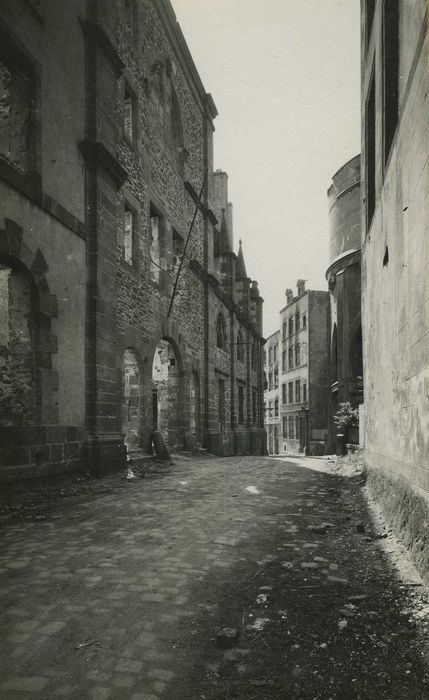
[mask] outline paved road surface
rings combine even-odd
[[[370,526],[358,479],[339,478],[301,465],[305,462],[245,457],[226,459],[178,459],[174,465],[148,478],[126,482],[116,479],[100,482],[91,495],[70,498],[45,514],[3,524],[0,555],[1,647],[0,696],[3,700],[18,698],[154,700],[158,698],[183,700],[223,698],[333,698],[429,698],[416,628],[407,611],[407,589],[397,580],[376,539],[370,541]],[[217,633],[227,626],[238,636],[230,649]]]

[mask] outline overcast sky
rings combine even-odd
[[[248,276],[257,280],[264,300],[264,330],[266,337],[278,328],[278,312],[285,304],[285,288],[295,288],[297,278],[306,279],[308,288],[328,289],[324,276],[328,263],[329,218],[326,192],[337,169],[360,151],[359,54],[359,0],[172,0],[173,7],[207,92],[212,94],[219,113],[215,121],[214,166],[227,171],[229,178],[229,199],[233,202],[235,248],[242,237]]]

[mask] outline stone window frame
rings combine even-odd
[[[238,396],[238,425],[245,425],[245,386],[244,382],[239,381],[237,386]]]
[[[135,150],[137,149],[139,138],[139,103],[138,98],[139,92],[138,87],[129,71],[125,71],[122,80],[122,132],[124,140],[129,146]],[[131,103],[131,135],[127,133],[125,121],[125,115],[127,94],[129,95]]]
[[[138,47],[139,35],[139,10],[137,0],[123,0],[122,4],[122,8],[123,34],[127,41],[130,48],[135,49]],[[131,19],[131,28],[127,29],[128,19]],[[130,17],[127,17],[127,9],[130,13]]]
[[[226,324],[224,316],[222,312],[219,312],[217,316],[216,323],[216,344],[217,348],[222,350],[227,351],[227,347],[228,339],[227,335]]]
[[[165,291],[167,280],[167,239],[168,223],[166,214],[155,198],[151,196],[149,201],[148,214],[148,251],[149,267],[155,266],[159,269],[158,280],[154,280],[150,271],[150,281],[155,287]],[[151,218],[158,218],[159,261],[153,260],[151,248],[152,246],[152,225]],[[162,264],[164,260],[164,267]]]
[[[28,150],[28,166],[26,174],[22,173],[6,159],[0,156],[0,178],[6,181],[23,194],[28,197],[40,199],[42,191],[41,162],[41,125],[40,121],[41,109],[41,69],[39,64],[4,22],[0,20],[0,60],[8,70],[16,70],[28,80],[29,88],[29,105],[27,138]]]
[[[122,199],[120,211],[120,238],[121,243],[120,262],[121,267],[129,272],[137,273],[139,266],[139,241],[138,241],[141,222],[141,207],[139,202],[126,187],[122,189]],[[126,261],[123,254],[124,247],[123,243],[124,239],[125,211],[126,208],[130,210],[133,214],[133,229],[132,252],[132,259],[130,263]]]

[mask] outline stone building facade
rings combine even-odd
[[[266,383],[265,396],[265,419],[267,435],[268,454],[280,454],[281,434],[280,401],[279,392],[279,359],[281,350],[280,333],[281,332],[277,331],[267,338],[264,353],[265,379]]]
[[[333,419],[340,403],[350,402],[354,409],[363,401],[362,335],[361,322],[361,251],[360,170],[360,156],[356,156],[341,167],[333,177],[332,184],[328,191],[330,223],[330,262],[326,274],[329,287],[330,301],[330,399],[329,445],[332,451],[335,447],[335,436],[337,431]],[[349,429],[348,440],[353,443],[359,443],[358,427],[354,426]]]
[[[150,451],[152,431],[159,428],[172,449],[199,442],[216,454],[264,451],[262,344],[262,301],[256,283],[247,278],[242,251],[233,253],[231,206],[224,202],[226,176],[213,173],[213,122],[217,113],[212,97],[206,93],[168,0],[75,0],[59,5],[48,0],[4,1],[0,9],[0,186],[2,190],[0,210],[0,312],[9,323],[1,341],[2,381],[6,387],[1,419],[2,479],[47,474],[88,466],[96,473],[106,473],[124,464],[127,449]],[[222,245],[222,228],[229,230],[229,249]]]
[[[401,485],[428,498],[429,491],[429,415],[428,406],[429,384],[429,143],[428,101],[429,87],[427,18],[428,8],[426,0],[362,2],[361,21],[362,65],[361,83],[362,91],[362,277],[363,355],[365,398],[362,413],[363,441],[367,463],[377,468],[379,475],[397,485],[399,494]]]
[[[305,280],[297,280],[297,295],[290,289],[286,290],[286,305],[280,312],[280,329],[278,335],[278,379],[277,398],[271,397],[271,401],[277,400],[279,408],[279,454],[300,454],[318,455],[325,453],[328,431],[328,408],[327,393],[329,385],[329,293],[324,291],[305,290]],[[270,366],[269,360],[265,370],[269,378]]]

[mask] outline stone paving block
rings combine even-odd
[[[141,669],[144,663],[134,660],[125,658],[121,658],[115,665],[115,670],[120,672],[127,673],[138,673]]]
[[[2,685],[3,691],[23,691],[31,693],[40,693],[46,686],[49,682],[49,679],[42,677],[26,677],[23,676],[19,677],[14,677]]]
[[[61,631],[65,626],[66,628],[66,623],[61,621],[53,621],[48,624],[43,626],[38,629],[38,634],[48,635],[52,635],[56,634]]]
[[[112,691],[110,688],[102,686],[97,686],[89,690],[91,700],[105,700],[112,696]]]
[[[165,669],[156,668],[148,672],[148,676],[157,680],[163,681],[167,683],[171,681],[175,677],[174,673]]]
[[[128,675],[126,676],[115,676],[112,680],[114,686],[120,688],[131,688],[135,686],[136,684],[136,679],[134,676]]]

